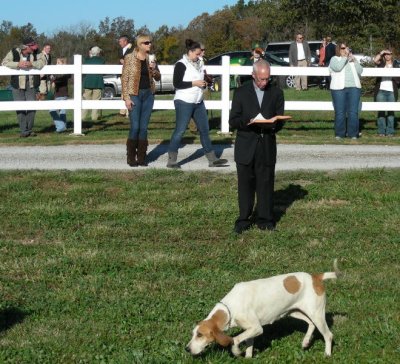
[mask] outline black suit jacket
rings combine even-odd
[[[276,138],[275,133],[279,131],[283,126],[283,121],[278,121],[272,124],[247,125],[259,112],[267,119],[271,118],[276,115],[283,115],[284,111],[284,96],[282,90],[275,86],[269,85],[265,89],[261,107],[259,105],[253,82],[252,81],[235,90],[233,98],[229,121],[230,127],[237,130],[237,134],[235,144],[234,158],[236,163],[248,165],[252,162],[255,154],[257,143],[259,142],[263,143],[264,153],[264,160],[266,165],[274,165],[276,162]]]

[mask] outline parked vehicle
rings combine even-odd
[[[119,75],[103,75],[104,84],[105,88],[104,86],[103,98],[112,98],[120,96],[122,91],[121,79]],[[173,81],[173,74],[161,74],[161,81],[156,81],[156,93],[174,92]]]
[[[269,42],[266,48],[266,52],[271,53],[283,59],[287,62],[289,62],[289,49],[292,42],[288,41],[284,42]],[[318,64],[319,56],[319,49],[321,45],[321,41],[307,41],[310,47],[311,55],[311,63]]]
[[[252,54],[251,51],[234,51],[230,52],[226,52],[212,58],[207,61],[207,65],[222,65],[222,56],[230,56],[230,64],[237,66],[249,66],[253,65],[253,61],[251,59]],[[230,82],[230,87],[235,88],[239,86],[252,78],[251,75],[242,75],[236,76],[232,75]],[[265,54],[264,58],[273,66],[288,66],[288,63],[279,58],[269,54]],[[214,91],[220,91],[221,87],[221,79],[220,74],[214,77],[212,89]],[[277,76],[272,79],[282,88],[286,86],[286,80],[287,76]]]
[[[231,57],[230,61],[231,65],[252,65],[253,63],[251,59],[252,53],[249,51],[236,51],[232,52],[226,52],[210,59],[207,63],[207,65],[222,65],[222,56],[227,55]],[[291,88],[295,87],[294,75],[289,75],[287,76],[276,76],[271,79],[280,87],[283,88],[287,87]],[[264,55],[264,59],[268,61],[272,67],[289,67],[289,63],[272,53],[266,52]],[[230,85],[231,88],[235,88],[252,78],[250,74],[243,76],[231,76]],[[309,86],[318,86],[321,88],[326,88],[326,83],[325,78],[320,76],[309,76]],[[219,75],[214,77],[214,80],[212,88],[215,91],[220,91],[221,87],[221,78]]]

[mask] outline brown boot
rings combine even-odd
[[[138,140],[138,146],[137,159],[139,166],[146,166],[148,165],[146,161],[147,151],[148,144],[148,140]]]
[[[131,139],[127,139],[127,144],[126,142],[127,150],[127,164],[132,167],[138,166],[138,163],[136,159],[138,143],[138,140]]]

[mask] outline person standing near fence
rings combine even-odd
[[[227,159],[220,159],[216,157],[209,135],[209,123],[207,113],[203,99],[203,94],[204,90],[207,86],[207,82],[205,79],[204,64],[199,58],[202,52],[201,44],[190,39],[186,39],[185,44],[187,52],[183,56],[175,65],[173,76],[173,83],[176,90],[174,100],[176,119],[176,124],[174,132],[173,132],[168,150],[168,168],[181,168],[177,161],[178,151],[183,136],[187,128],[190,119],[193,118],[197,126],[200,136],[201,143],[210,167],[216,167],[221,166],[227,163]]]
[[[118,43],[120,47],[119,52],[119,61],[121,65],[123,65],[125,56],[133,51],[132,43],[129,42],[129,37],[126,35],[121,35],[118,40]],[[120,109],[120,115],[124,116],[129,117],[129,111],[126,109]]]
[[[304,37],[300,32],[296,36],[296,40],[290,44],[289,53],[289,62],[291,67],[308,67],[311,62],[311,53],[309,45],[305,40],[304,42]],[[295,82],[296,90],[308,90],[307,80],[307,76],[295,75]]]
[[[41,75],[40,77],[39,94],[39,98],[40,100],[44,100],[46,99],[51,87],[51,84],[50,75],[46,74],[47,75]],[[46,62],[46,65],[51,65],[52,61],[51,54],[51,45],[47,42],[43,47],[42,52],[41,52]]]
[[[260,113],[264,118],[269,119],[277,115],[284,115],[284,95],[281,89],[269,83],[270,73],[270,64],[264,60],[260,60],[253,64],[253,82],[245,84],[234,92],[229,120],[229,125],[237,131],[234,154],[237,169],[239,216],[235,222],[234,231],[239,234],[251,227],[254,222],[260,230],[274,230],[276,225],[273,213],[273,201],[276,157],[277,153],[276,133],[283,128],[283,123],[279,121],[266,124],[249,124]],[[253,212],[256,197],[258,202]]]
[[[33,38],[29,37],[23,41],[23,46],[11,49],[3,60],[1,65],[14,69],[22,70],[39,69],[43,68],[46,65],[43,56],[39,55],[35,58],[32,53],[36,49],[37,45],[36,41]],[[11,78],[11,84],[13,97],[14,101],[36,101],[36,90],[39,86],[40,82],[40,78],[32,75],[13,75]],[[37,136],[33,131],[33,129],[36,110],[17,110],[16,112],[20,128],[20,137]]]
[[[54,100],[67,100],[68,96],[68,82],[71,77],[71,74],[59,74],[52,77],[52,82],[54,85]],[[58,110],[54,109],[49,111],[49,112],[52,117],[57,133],[63,133],[67,128],[66,110],[64,109]],[[67,59],[65,58],[57,58],[56,65],[67,65]]]
[[[83,79],[83,86],[84,90],[83,97],[84,100],[101,100],[102,94],[104,88],[104,84],[103,75],[99,74],[86,74]],[[97,46],[93,46],[89,51],[89,57],[84,59],[83,64],[94,65],[100,65],[105,64],[104,58],[100,56],[102,50]],[[101,118],[101,111],[92,108],[91,113],[91,117],[92,121],[97,121],[100,115]],[[87,117],[88,110],[83,110],[82,120]]]
[[[152,44],[151,36],[145,35],[139,35],[136,39],[136,46],[133,52],[125,56],[124,61],[121,78],[122,84],[122,98],[125,102],[126,107],[129,111],[130,127],[129,135],[126,143],[127,149],[127,164],[132,167],[138,166],[147,166],[146,160],[148,144],[148,126],[154,103],[155,80],[161,80],[161,75],[155,62],[149,62],[149,56]]]
[[[379,102],[395,102],[398,98],[398,89],[400,82],[400,77],[377,77],[374,92],[374,101]],[[378,129],[378,135],[382,137],[386,136],[389,137],[394,137],[394,124],[395,120],[394,111],[384,111],[378,111],[377,125]],[[386,49],[377,54],[374,58],[374,63],[380,68],[397,68],[398,64],[393,62],[393,55],[392,50]]]
[[[360,78],[363,68],[359,63],[352,53],[350,49],[345,42],[338,42],[336,49],[336,56],[332,57],[330,61],[329,69],[331,77],[330,87],[335,115],[335,137],[339,140],[346,137],[353,139],[359,138],[359,115],[361,91],[361,85]]]

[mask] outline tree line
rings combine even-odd
[[[31,36],[37,39],[40,45],[47,42],[51,44],[53,57],[68,57],[71,61],[74,54],[87,55],[88,51],[94,44],[103,49],[103,54],[108,64],[118,64],[118,37],[124,33],[134,40],[138,33],[148,33],[154,38],[154,50],[160,64],[173,64],[184,54],[184,40],[189,37],[205,44],[207,58],[226,51],[251,49],[255,45],[265,46],[268,42],[293,40],[296,32],[302,32],[308,40],[317,40],[329,35],[336,41],[345,41],[358,53],[375,54],[381,49],[389,46],[399,49],[400,45],[400,1],[378,0],[353,1],[345,0],[238,0],[234,6],[226,6],[212,14],[206,12],[194,18],[186,27],[170,27],[163,25],[153,33],[146,27],[136,28],[133,20],[122,16],[112,19],[107,17],[99,22],[97,29],[83,22],[71,28],[56,31],[51,35],[39,34],[32,22],[22,26],[13,25],[11,21],[3,20],[0,25],[0,55],[2,59],[12,47],[18,46],[23,38]]]

